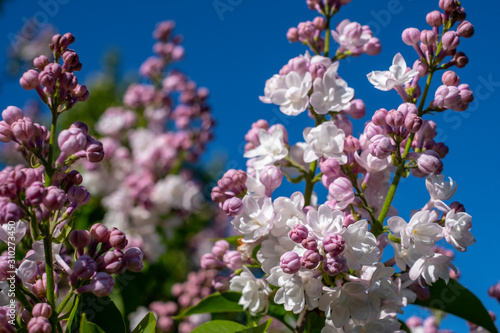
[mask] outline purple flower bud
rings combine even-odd
[[[88,203],[90,199],[90,194],[85,187],[81,186],[72,186],[68,191],[68,198],[70,202],[75,203],[76,203],[78,207],[82,206]]]
[[[300,261],[302,266],[308,269],[313,269],[317,267],[319,263],[322,259],[322,257],[318,252],[310,250],[306,250],[303,255]]]
[[[316,29],[321,30],[325,30],[326,26],[326,22],[324,18],[321,16],[319,16],[313,19],[313,23],[316,28]]]
[[[29,333],[51,333],[52,331],[52,327],[49,321],[46,317],[40,316],[38,317],[34,317],[29,321],[27,326],[28,330]]]
[[[465,53],[461,52],[458,52],[454,54],[452,61],[458,68],[462,68],[466,66],[468,64],[469,60]]]
[[[86,255],[83,255],[78,258],[73,265],[73,275],[75,278],[79,278],[85,280],[91,279],[97,270],[97,264],[90,256]]]
[[[434,105],[443,108],[448,109],[452,109],[457,106],[461,103],[460,89],[458,87],[441,85],[436,91],[435,94]]]
[[[345,242],[342,236],[337,234],[332,234],[334,235],[328,235],[324,237],[322,241],[323,242],[323,246],[324,250],[333,256],[337,256],[341,254],[344,250],[345,248]]]
[[[26,190],[26,197],[30,204],[36,206],[42,203],[47,191],[43,183],[39,181],[34,181]]]
[[[289,41],[289,42],[293,43],[298,41],[299,36],[298,33],[298,29],[294,27],[291,27],[287,32],[286,36]]]
[[[442,160],[448,153],[449,151],[449,149],[444,143],[440,142],[434,144],[431,149],[434,151],[436,151]]]
[[[211,269],[215,269],[219,267],[220,265],[220,261],[214,254],[210,253],[206,253],[201,257],[200,262],[200,264],[202,268],[207,270]]]
[[[0,121],[0,142],[10,142],[14,137],[9,124],[8,124],[4,121]]]
[[[442,79],[442,83],[447,86],[457,86],[460,84],[460,80],[458,76],[454,71],[449,70],[445,72],[444,72],[441,79]]]
[[[404,124],[405,116],[403,112],[396,110],[392,110],[390,111],[389,111],[385,119],[387,124],[388,125],[394,128],[403,126]]]
[[[333,256],[329,253],[327,253],[323,261],[323,270],[328,274],[331,276],[334,276],[342,272],[346,272],[348,270],[347,263],[345,258],[340,256]]]
[[[46,195],[44,199],[43,198],[43,203],[46,208],[53,211],[62,209],[67,199],[67,195],[66,194],[63,190],[58,188],[55,186],[49,186],[47,189]]]
[[[230,289],[229,288],[230,277],[221,275],[217,275],[213,280],[212,283],[212,287],[213,285],[214,289],[222,293],[226,292]]]
[[[285,253],[280,257],[280,267],[284,270],[282,271],[289,274],[293,274],[299,271],[301,266],[299,254],[290,251]]]
[[[396,147],[393,145],[390,138],[380,134],[377,134],[370,139],[369,150],[370,148],[370,153],[380,159],[387,158]]]
[[[21,208],[17,205],[15,203],[11,202],[0,201],[0,224],[2,224],[6,223],[10,221],[17,221],[21,219],[24,215],[24,213]]]
[[[236,197],[233,197],[228,199],[222,203],[222,208],[228,217],[229,216],[236,216],[243,208],[243,202],[240,198]]]
[[[36,57],[33,61],[34,66],[41,71],[50,63],[49,59],[44,55],[40,55],[39,57]]]
[[[36,129],[33,122],[30,118],[26,117],[23,117],[23,118],[16,121],[11,124],[11,129],[13,134],[16,138],[17,140],[22,141],[27,141],[29,140],[35,135]]]
[[[296,243],[302,243],[308,236],[308,230],[306,226],[302,225],[294,225],[289,234],[290,239]]]
[[[96,163],[102,161],[105,155],[102,143],[99,141],[89,136],[87,136],[87,145],[85,149],[86,150],[86,154],[88,161],[92,163]]]
[[[98,270],[102,270],[110,274],[119,274],[123,273],[126,269],[126,263],[123,257],[124,257],[122,251],[115,249],[107,252],[102,256],[97,259],[98,266]]]
[[[222,259],[225,253],[229,250],[230,246],[230,244],[225,240],[217,240],[212,248],[212,253],[219,258]]]
[[[75,51],[71,50],[66,50],[62,55],[63,61],[69,66],[76,66],[79,62],[79,57],[77,53]]]
[[[344,150],[347,152],[355,152],[359,150],[361,148],[359,140],[351,135],[350,135],[346,137],[344,141]]]
[[[349,106],[346,110],[342,110],[349,115],[354,119],[360,119],[364,117],[366,113],[366,107],[364,102],[360,99],[355,99],[350,102]]]
[[[46,303],[38,303],[33,306],[32,313],[33,317],[39,317],[41,316],[46,318],[50,318],[52,314],[52,309],[50,305]]]
[[[144,255],[141,249],[137,247],[132,247],[125,250],[123,259],[125,260],[127,269],[133,272],[138,272],[142,271],[143,267],[143,259]]]
[[[119,250],[123,249],[127,246],[128,242],[125,233],[121,231],[114,227],[110,229],[109,240],[110,245],[116,249],[120,249]]]
[[[243,260],[241,254],[237,251],[228,251],[223,255],[223,260],[227,267],[233,270],[235,270],[241,268]]]
[[[402,35],[402,39],[404,43],[410,46],[412,46],[417,45],[420,41],[420,31],[416,28],[408,28],[403,31]]]
[[[457,28],[457,32],[460,37],[469,38],[473,36],[474,32],[474,27],[471,23],[467,21],[464,21],[460,23]]]
[[[439,6],[442,10],[446,11],[451,12],[457,9],[459,5],[458,4],[457,0],[439,0]]]
[[[87,136],[82,129],[75,127],[69,127],[71,128],[61,131],[58,137],[58,144],[62,152],[68,155],[73,154],[84,149],[87,143]]]
[[[91,236],[97,241],[101,243],[105,243],[109,242],[110,234],[110,232],[107,227],[99,223],[97,223],[91,226],[90,232]]]
[[[442,25],[443,23],[443,18],[442,13],[437,10],[434,10],[426,15],[426,20],[429,25],[434,27],[438,27]]]
[[[267,196],[271,196],[272,192],[281,185],[283,177],[282,170],[278,167],[272,165],[270,166],[266,166],[259,174],[259,178],[261,182],[265,187]]]
[[[326,176],[330,178],[334,178],[338,176],[340,173],[340,165],[338,161],[334,159],[326,159],[321,163],[320,168],[322,173]]]
[[[459,91],[460,89],[460,94],[462,102],[467,104],[471,103],[474,99],[473,93],[468,84],[460,84],[458,87]]]
[[[464,212],[466,212],[466,210],[463,204],[457,201],[454,201],[449,205],[450,209],[454,209],[455,211],[455,213]]]
[[[418,169],[426,174],[430,174],[435,172],[441,169],[442,167],[442,162],[441,162],[438,154],[434,151],[430,150],[425,150],[417,159],[417,163]]]
[[[76,248],[84,248],[90,244],[91,238],[89,231],[85,230],[74,230],[70,233],[69,237],[69,241],[72,246]]]
[[[423,44],[428,45],[435,45],[437,42],[437,33],[432,30],[423,30],[420,35],[420,38]]]
[[[372,123],[378,126],[385,126],[386,124],[386,119],[388,112],[386,109],[382,108],[378,110],[377,110],[372,117]]]
[[[308,237],[302,241],[302,246],[308,250],[317,251],[317,249],[318,245],[316,240],[312,237]]]
[[[33,317],[31,313],[28,310],[24,309],[21,312],[21,319],[24,323],[28,323]],[[12,330],[10,330],[7,328],[6,332],[15,332]],[[1,318],[0,320],[2,320]]]
[[[349,205],[355,198],[353,187],[351,181],[347,178],[342,176],[337,178],[329,185],[328,189],[330,197],[335,201],[339,208],[343,209]]]
[[[488,295],[493,298],[496,298],[500,303],[500,282],[490,287],[488,291]]]
[[[381,44],[379,39],[375,37],[373,37],[369,39],[369,40],[365,45],[364,43],[363,50],[364,52],[369,55],[372,56],[378,55],[381,51]]]
[[[74,186],[80,185],[83,182],[83,178],[81,174],[77,171],[75,170],[71,170],[64,179],[65,184],[69,187]]]
[[[37,71],[33,70],[28,70],[28,71],[24,73],[20,80],[20,84],[23,89],[27,90],[31,90],[36,88],[39,84],[38,76],[39,74]]]
[[[102,272],[98,272],[92,279],[90,284],[81,287],[76,290],[76,293],[79,294],[86,292],[92,292],[95,296],[101,297],[108,296],[112,292],[114,285],[114,280],[112,276],[106,273]]]
[[[375,136],[377,135],[384,134],[384,129],[379,126],[375,125],[373,122],[369,122],[365,125],[364,132],[364,133],[367,139],[370,140]]]
[[[419,117],[415,114],[411,113],[413,114],[410,114],[406,117],[404,125],[407,130],[411,133],[415,133],[419,131],[421,127],[423,122],[421,117]]]
[[[458,46],[460,42],[460,39],[458,34],[454,31],[448,31],[443,35],[442,39],[443,47],[447,50],[455,50]]]

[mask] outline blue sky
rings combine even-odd
[[[100,68],[103,53],[113,47],[122,51],[124,73],[136,71],[144,59],[151,55],[153,41],[151,34],[157,21],[169,19],[177,21],[177,32],[185,37],[186,59],[177,66],[186,71],[190,77],[212,91],[210,100],[217,123],[216,139],[210,146],[206,161],[218,151],[228,155],[228,167],[245,168],[242,155],[243,137],[251,123],[261,118],[285,124],[290,133],[291,143],[300,140],[303,127],[312,125],[306,115],[292,118],[280,114],[275,106],[260,103],[258,97],[263,91],[265,80],[272,76],[291,58],[304,53],[305,49],[301,45],[288,43],[285,37],[288,28],[316,16],[314,12],[308,10],[304,1],[275,0],[157,1],[100,1],[98,8],[87,2],[72,0],[10,0],[5,5],[0,21],[0,50],[6,50],[12,36],[22,27],[24,18],[38,17],[42,26],[46,21],[56,26],[61,33],[71,31],[77,38],[74,46],[84,66],[79,79],[91,77]],[[477,294],[483,301],[487,308],[500,313],[500,304],[486,295],[488,287],[500,280],[498,237],[500,226],[492,210],[497,204],[498,177],[488,178],[489,171],[494,171],[499,160],[491,145],[498,139],[497,128],[500,118],[496,101],[500,87],[500,71],[494,63],[499,46],[491,41],[496,39],[493,26],[500,9],[498,2],[490,2],[487,6],[479,1],[465,0],[461,3],[467,9],[468,19],[476,27],[476,36],[462,41],[459,48],[468,55],[470,62],[468,66],[458,71],[462,83],[468,83],[477,97],[469,110],[461,113],[451,112],[431,117],[439,126],[439,141],[444,141],[451,149],[444,161],[444,174],[453,178],[458,184],[458,191],[454,199],[462,202],[473,217],[473,232],[478,242],[467,251],[456,255],[455,263],[462,271],[461,283]],[[407,27],[426,29],[425,14],[437,8],[438,1],[396,0],[371,1],[367,0],[356,0],[342,9],[334,22],[347,18],[371,26],[376,36],[380,38],[383,49],[377,57],[363,56],[341,63],[339,73],[356,91],[356,97],[365,100],[369,117],[378,108],[396,108],[401,101],[395,92],[382,92],[374,89],[365,76],[370,70],[387,70],[395,53],[401,52],[410,65],[416,58],[413,49],[403,44],[400,37],[403,29]],[[403,217],[407,219],[410,210],[423,206],[428,198],[423,180],[406,180],[398,191],[395,203]],[[21,89],[15,80],[10,80],[1,74],[0,109],[12,104],[22,106],[26,100],[34,95]],[[465,323],[451,319],[446,321],[447,327],[460,332],[466,331]],[[355,133],[359,133],[367,118],[355,123]],[[5,53],[0,51],[0,63],[5,64]],[[485,168],[481,163],[489,163],[492,167]]]

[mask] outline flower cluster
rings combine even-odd
[[[169,65],[182,59],[185,51],[180,44],[182,37],[173,33],[174,24],[171,20],[158,23],[153,35],[156,40],[153,49],[155,56],[148,58],[140,67],[139,73],[152,82],[148,84],[130,84],[123,98],[123,106],[110,107],[102,115],[96,124],[97,131],[103,136],[101,140],[106,154],[104,161],[99,165],[85,163],[85,185],[101,198],[101,202],[106,211],[103,223],[109,226],[119,225],[145,253],[147,259],[154,261],[164,252],[164,246],[157,232],[158,228],[164,229],[166,235],[169,229],[182,223],[189,214],[195,214],[202,209],[204,205],[200,185],[195,176],[185,165],[196,162],[211,139],[214,122],[207,101],[209,91],[205,88],[200,88],[183,73],[176,70],[168,70]]]
[[[328,32],[332,17],[346,1],[308,1],[309,6],[325,16],[289,29],[288,38],[310,46],[315,55],[308,54],[291,59],[280,71],[266,82],[262,102],[276,104],[285,115],[296,116],[307,110],[316,125],[303,129],[304,142],[289,144],[287,129],[281,125],[270,126],[265,120],[256,121],[246,136],[245,157],[249,158],[246,170],[228,170],[212,190],[212,197],[232,220],[233,227],[241,234],[237,266],[231,261],[226,242],[218,241],[210,253],[203,256],[202,266],[207,269],[227,267],[238,270],[231,274],[229,289],[243,293],[239,302],[251,315],[266,314],[270,303],[282,304],[285,309],[299,315],[295,331],[303,332],[308,314],[319,309],[325,316],[324,332],[402,332],[397,317],[404,307],[429,293],[427,288],[438,281],[458,277],[458,271],[452,263],[453,252],[436,246],[443,240],[460,252],[476,242],[471,230],[471,217],[459,202],[447,203],[457,190],[456,183],[441,174],[448,147],[443,143],[435,142],[437,124],[423,116],[449,109],[463,112],[474,97],[466,84],[460,85],[458,75],[450,70],[442,75],[443,85],[436,90],[434,101],[426,101],[434,72],[455,66],[463,68],[465,54],[456,51],[460,37],[471,37],[474,28],[466,21],[463,8],[455,1],[440,1],[441,12],[434,11],[427,16],[433,30],[419,31],[412,27],[403,32],[403,41],[417,49],[418,59],[410,69],[399,52],[388,71],[376,71],[368,74],[368,80],[380,91],[396,90],[403,100],[397,108],[376,110],[359,137],[354,136],[351,120],[363,117],[365,112],[364,102],[354,99],[354,92],[339,75],[339,61],[346,55],[375,54],[369,45],[377,44],[368,28],[344,19],[330,35],[341,45],[333,59],[329,55],[329,33],[322,40],[319,36],[324,29]],[[420,209],[413,211],[407,222],[391,204],[400,179],[411,175],[424,178],[431,199]],[[283,177],[293,183],[305,182],[305,191],[273,198],[273,193],[282,183]],[[316,183],[322,184],[329,193],[324,202],[313,192]],[[420,87],[420,78],[426,78],[425,86]],[[456,31],[451,30],[456,22],[460,22]]]
[[[129,247],[126,235],[116,228],[108,229],[100,224],[93,225],[90,231],[77,229],[73,226],[77,210],[89,202],[90,194],[82,184],[83,176],[71,167],[78,159],[92,164],[102,161],[104,157],[103,144],[89,134],[88,125],[78,121],[57,134],[57,121],[61,114],[89,97],[89,93],[84,85],[80,85],[75,74],[82,68],[78,54],[67,47],[76,40],[71,33],[53,36],[51,46],[53,61],[43,55],[33,59],[34,68],[24,73],[20,81],[21,86],[28,90],[35,89],[44,103],[49,107],[52,118],[50,130],[35,122],[17,107],[9,106],[2,113],[0,124],[0,141],[13,143],[25,159],[26,165],[7,166],[0,173],[0,239],[6,244],[16,244],[21,260],[15,260],[7,251],[0,256],[1,306],[12,306],[11,284],[15,285],[18,308],[13,310],[21,315],[22,329],[31,332],[61,332],[67,313],[72,309],[66,307],[73,298],[78,298],[80,294],[90,292],[99,297],[107,296],[113,291],[114,279],[110,274],[122,274],[127,269],[134,272],[142,270],[143,253],[138,247]],[[10,331],[12,327],[6,324],[1,328]],[[9,319],[11,325],[15,320]]]

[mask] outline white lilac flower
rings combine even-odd
[[[368,295],[366,286],[360,283],[354,282],[348,282],[339,287],[333,288],[323,287],[324,292],[319,301],[319,309],[325,312],[327,320],[331,320],[332,325],[337,328],[342,328],[346,323],[350,317],[359,320],[367,320],[372,310],[367,297]]]
[[[244,155],[245,158],[251,158],[256,157],[254,164],[254,168],[258,171],[269,165],[271,165],[284,158],[288,155],[288,150],[285,145],[284,140],[284,134],[281,127],[276,126],[271,134],[266,130],[260,129],[258,133],[260,144],[259,146],[251,150],[247,151]]]
[[[267,273],[270,274],[272,268],[280,265],[280,257],[286,252],[294,250],[297,245],[288,237],[288,233],[280,237],[275,237],[271,235],[261,243],[261,247],[257,253],[257,258],[261,265],[262,270]]]
[[[347,156],[343,153],[344,145],[345,133],[332,122],[330,121],[321,124],[316,127],[308,127],[304,129],[303,136],[308,145],[304,152],[304,161],[308,163],[315,161],[322,157],[336,159],[341,164],[345,164],[347,161]]]
[[[45,262],[45,255],[43,241],[37,241],[32,244],[33,253],[26,257],[26,260],[41,262]],[[59,253],[63,244],[52,243],[52,255],[53,261],[57,263],[67,272],[71,275],[73,273],[71,269],[68,265],[62,258]]]
[[[392,65],[388,71],[373,71],[367,75],[369,82],[373,84],[377,89],[384,91],[388,91],[398,86],[402,86],[410,82],[417,74],[418,76],[418,71],[413,69],[406,72],[407,68],[406,62],[400,53],[397,53],[393,59]]]
[[[248,309],[253,316],[266,310],[268,306],[268,297],[271,290],[265,280],[261,279],[257,279],[247,267],[243,266],[241,274],[238,276],[234,276],[230,281],[229,289],[232,291],[242,292],[242,295],[238,303],[246,310]]]
[[[290,198],[286,197],[280,197],[274,200],[275,219],[275,223],[271,231],[272,234],[277,237],[287,234],[294,225],[301,224],[305,224],[305,215],[302,210],[305,202],[302,192],[294,192]]]
[[[26,232],[26,223],[20,220],[21,221],[18,221],[13,224],[9,224],[7,223],[2,225],[0,229],[0,240],[7,244],[9,243],[9,238],[12,237],[10,243],[14,243],[15,244],[19,243],[24,236]]]
[[[416,249],[423,255],[427,256],[431,256],[435,253],[432,248],[435,244],[435,242],[443,238],[443,228],[436,223],[431,222],[434,220],[433,215],[430,211],[427,210],[421,211],[415,213],[408,224],[400,217],[391,217],[388,221],[389,229],[396,235],[401,237],[401,245],[408,250],[412,241],[415,245]]]
[[[300,271],[294,274],[286,274],[278,265],[271,270],[271,273],[267,280],[270,284],[281,287],[277,291],[274,300],[277,304],[283,304],[286,311],[291,311],[296,314],[301,312],[306,306],[309,311],[315,308],[318,306],[318,301],[322,293],[322,283],[319,278],[321,275],[317,272],[310,270],[306,270]]]
[[[360,47],[364,46],[369,41],[372,36],[371,31],[366,29],[362,29],[361,25],[356,22],[352,22],[348,19],[343,19],[337,26],[335,30],[331,30],[332,36],[337,43],[342,47],[348,50],[353,50]],[[359,31],[359,33],[352,34],[353,29]]]
[[[332,211],[328,205],[320,205],[317,210],[309,210],[307,214],[307,225],[306,225],[309,230],[311,236],[315,238],[316,240],[321,242],[324,237],[331,234],[340,234],[343,230],[344,217],[344,213],[338,210]]]
[[[380,251],[377,245],[377,241],[375,237],[368,229],[368,222],[365,220],[361,220],[348,226],[341,235],[345,241],[345,249],[343,253],[344,257],[346,258],[348,267],[353,270],[360,269],[362,265],[371,265],[377,262]]]
[[[380,159],[370,153],[369,150],[363,150],[360,156],[357,151],[354,154],[355,161],[368,172],[373,173],[382,171],[392,166],[391,155],[386,158]]]
[[[462,252],[467,250],[467,246],[473,245],[476,241],[470,230],[472,226],[471,219],[473,218],[468,214],[464,212],[455,213],[455,210],[451,210],[451,211],[447,213],[445,221],[445,237],[448,243],[454,246],[457,250]]]
[[[448,181],[445,180],[445,176],[442,174],[438,175],[431,175],[426,178],[426,187],[431,197],[431,201],[438,200],[443,200],[443,201],[451,199],[455,193],[457,189],[457,185],[450,176]]]
[[[402,271],[405,271],[407,267],[409,268],[413,266],[416,261],[421,257],[421,253],[416,248],[414,244],[411,244],[407,249],[401,246],[401,244],[396,243],[389,241],[389,243],[394,249],[394,253],[395,253],[394,257],[396,262],[397,267]]]
[[[268,87],[267,83],[265,87],[269,90],[273,89],[269,96],[270,101],[275,104],[280,106],[280,111],[287,115],[294,116],[299,114],[306,110],[309,103],[309,98],[308,94],[312,85],[312,79],[311,75],[308,71],[302,75],[296,72],[292,71],[284,76],[284,82],[278,79],[278,82],[270,82]]]
[[[354,89],[347,86],[347,82],[337,76],[336,69],[337,66],[330,66],[322,78],[316,78],[313,84],[313,92],[310,98],[311,105],[313,106],[315,112],[319,114],[326,114],[332,111],[340,111],[349,107],[351,101],[354,97]]]
[[[233,219],[232,223],[237,231],[241,232],[243,235],[243,241],[251,243],[256,241],[263,236],[267,235],[270,229],[272,228],[274,220],[274,213],[271,198],[266,197],[258,198],[248,195],[243,198],[243,211]]]
[[[277,74],[276,74],[265,82],[264,95],[266,96],[258,96],[261,101],[261,102],[269,104],[274,103],[271,101],[271,97],[272,93],[278,89],[282,89],[286,88],[285,79],[285,77]]]
[[[455,266],[451,262],[451,258],[442,254],[436,253],[431,257],[422,257],[418,259],[410,270],[409,275],[412,280],[416,280],[421,276],[425,279],[426,283],[430,285],[435,282],[440,278],[444,280],[448,283],[449,279],[449,268],[452,268],[456,273],[457,271]]]
[[[191,181],[187,183],[180,175],[168,175],[168,176],[160,180],[155,184],[151,194],[151,200],[153,203],[156,210],[162,213],[165,213],[172,209],[183,209],[187,211],[192,210],[195,202],[200,196],[199,188]]]

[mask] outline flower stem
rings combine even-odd
[[[409,137],[402,156],[397,167],[397,169],[390,187],[385,200],[382,208],[378,217],[378,226],[377,230],[382,228],[385,219],[393,200],[400,180],[405,170],[405,165],[406,157],[410,151],[413,140],[415,136],[415,133],[412,133]],[[429,74],[427,78],[426,84],[419,106],[418,111],[418,115],[421,117],[425,103],[430,86],[434,71],[429,68]],[[375,236],[379,236],[376,233]]]
[[[67,304],[70,300],[74,294],[74,289],[72,288],[68,293],[67,295],[57,309],[57,314],[60,314],[64,309]]]
[[[304,308],[302,312],[300,313],[298,318],[296,327],[294,331],[294,333],[303,333],[306,327],[307,319],[311,311],[308,311],[307,308]]]
[[[54,152],[56,137],[56,133],[58,113],[54,110],[52,110],[52,120],[50,133],[49,146],[47,162],[45,166],[45,186],[49,186],[52,185],[52,177],[54,173],[53,162],[54,156]]]

